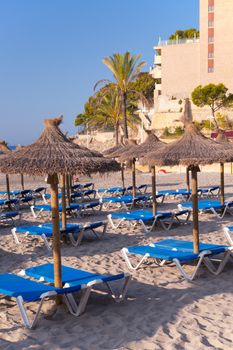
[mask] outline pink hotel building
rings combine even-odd
[[[165,41],[159,41],[158,45],[154,48],[156,52],[153,69],[151,71],[152,76],[158,80],[155,89],[155,100],[158,95],[182,98],[189,97],[194,88],[200,84],[204,85],[210,83],[224,83],[232,93],[233,91],[233,0],[200,0],[200,38],[194,38],[189,40],[185,40]]]

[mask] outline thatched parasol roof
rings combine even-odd
[[[110,154],[108,154],[108,158],[117,158],[121,156],[123,150],[125,151],[123,152],[128,151],[137,144],[136,140],[130,139],[128,141],[127,139],[127,144],[125,145],[123,149],[122,148],[118,148],[115,152],[113,152]]]
[[[148,135],[147,138],[142,144],[133,146],[128,150],[122,150],[122,153],[120,157],[119,156],[120,161],[124,161],[133,159],[134,158],[138,158],[142,157],[151,152],[156,150],[161,147],[165,145],[165,143],[160,140],[154,133],[153,131],[147,131]]]
[[[89,175],[94,172],[101,172],[116,171],[120,170],[120,166],[116,161],[107,159],[103,157],[94,157],[86,150],[71,142],[62,132],[59,127],[63,118],[57,118],[44,120],[45,128],[41,135],[36,142],[13,152],[6,156],[2,156],[0,160],[0,171],[4,173],[22,173],[30,175],[42,175],[46,174],[50,175],[55,174],[80,174]]]
[[[78,139],[77,138],[73,136],[69,136],[68,139],[76,145],[78,145],[82,150],[87,152],[87,156],[90,157],[104,157],[102,156],[104,155],[99,152],[95,150],[92,150],[82,145],[81,145],[76,141],[74,141]]]
[[[204,136],[197,128],[193,123],[186,123],[185,131],[182,137],[178,140],[158,149],[158,151],[150,153],[142,159],[141,163],[143,164],[164,166],[169,165],[178,165],[193,166],[210,164],[218,162],[224,162],[230,158],[226,150],[223,145]]]
[[[11,150],[8,146],[7,142],[3,140],[0,140],[0,154],[4,154],[10,152],[11,152]]]
[[[119,144],[117,145],[116,145],[104,151],[103,154],[105,156],[110,157],[112,153],[119,152],[119,151],[123,151],[125,147],[125,145],[123,144]]]

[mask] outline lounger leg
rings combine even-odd
[[[78,233],[78,237],[76,241],[72,233],[68,233],[69,238],[72,244],[72,245],[76,247],[80,245],[84,235],[84,228]]]
[[[48,251],[50,252],[52,249],[52,247],[51,247],[45,234],[42,234],[41,236]]]
[[[214,208],[210,208],[210,209],[215,216],[220,219],[224,219],[223,218],[225,215],[228,208],[227,204],[224,209],[222,214],[218,214],[216,210]]]
[[[16,244],[20,244],[18,237],[16,233],[16,228],[13,228],[11,231],[13,236],[16,243]]]
[[[218,275],[222,272],[230,257],[231,253],[231,251],[227,251],[224,255],[224,257],[220,263],[217,269],[211,261],[212,260],[207,257],[205,257],[204,261],[203,261],[206,266],[210,272],[214,274],[214,275]]]
[[[37,218],[37,216],[34,209],[34,206],[32,206],[30,207],[33,217],[36,218]]]
[[[142,225],[144,232],[145,235],[150,233],[154,228],[155,224],[155,220],[153,223],[150,229],[148,229],[144,222],[142,222],[144,221],[140,219],[140,220],[137,221]]]
[[[107,215],[108,220],[112,228],[115,229],[119,228],[119,227],[121,224],[125,219],[124,218],[122,219],[115,225],[112,219],[111,214]]]
[[[120,302],[124,300],[127,293],[128,289],[132,276],[130,275],[129,275],[125,277],[125,279],[124,284],[120,294],[117,296],[113,291],[111,287],[110,283],[107,282],[105,283],[109,290],[112,298],[117,302]]]
[[[224,233],[226,238],[231,246],[233,246],[233,240],[231,236],[230,231],[226,228],[224,228]]]
[[[140,266],[149,256],[150,255],[146,253],[139,262],[136,266],[134,266],[132,265],[130,259],[129,261],[128,253],[127,255],[128,251],[127,248],[122,248],[121,253],[122,251],[123,258],[124,258],[129,269],[136,270],[140,267]]]
[[[159,222],[164,230],[167,231],[169,231],[172,226],[174,222],[174,217],[172,217],[170,223],[167,223],[166,225],[165,221],[161,220],[159,220]]]
[[[187,274],[183,267],[182,266],[180,262],[177,258],[173,259],[173,261],[183,277],[188,281],[193,281],[194,277],[195,278],[198,271],[202,262],[203,262],[205,255],[201,253],[197,264],[194,270],[194,271],[191,276]]]
[[[104,234],[105,234],[107,229],[108,224],[107,222],[103,225],[103,229],[102,232],[99,233],[98,231],[97,233],[95,229],[91,229],[91,230],[95,236],[96,238],[101,239]]]
[[[30,322],[23,304],[23,300],[21,296],[19,296],[16,298],[16,302],[18,306],[20,311],[21,317],[25,326],[26,327],[30,329],[34,328],[36,325],[38,320],[39,314],[43,304],[44,298],[42,298],[39,304],[39,306],[37,310],[36,314],[31,324],[31,322]]]
[[[82,296],[78,305],[77,304],[71,295],[64,295],[64,299],[70,313],[75,316],[79,316],[84,312],[90,295],[92,288],[92,286],[85,288],[85,290],[83,290],[83,292]]]

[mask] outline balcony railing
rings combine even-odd
[[[159,40],[157,47],[158,46],[162,46],[173,45],[186,44],[197,43],[199,42],[199,38],[195,38],[191,39],[184,39],[168,40]]]

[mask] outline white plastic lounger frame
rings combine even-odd
[[[96,286],[104,284],[106,285],[111,297],[114,301],[118,303],[123,301],[125,299],[128,289],[132,276],[129,274],[125,274],[123,287],[122,287],[121,291],[118,295],[114,293],[112,288],[109,282],[104,282],[103,280],[99,279],[90,282],[86,285],[79,303],[78,305],[72,294],[65,294],[64,297],[65,302],[71,314],[77,317],[81,315],[85,310],[91,291],[94,290],[93,286]],[[69,287],[69,283],[66,283],[64,287]]]
[[[224,234],[230,245],[233,246],[233,236],[232,238],[233,233],[228,227],[224,227]]]
[[[70,240],[73,246],[76,247],[80,245],[83,239],[85,232],[86,231],[90,231],[94,234],[96,238],[101,239],[102,237],[106,232],[108,224],[106,221],[101,227],[103,227],[103,230],[99,232],[96,231],[95,228],[89,228],[89,224],[83,226],[77,234],[78,236],[76,240],[75,235],[75,231],[74,233],[70,232],[68,234]],[[45,245],[48,251],[51,252],[52,248],[52,246],[49,242],[48,237],[44,234],[40,235],[37,236],[40,236],[43,240]],[[20,244],[19,238],[16,231],[17,231],[17,227],[14,227],[11,231],[14,238],[16,244]],[[29,231],[28,231],[23,234],[21,232],[20,235],[27,236],[31,235]],[[38,226],[41,227],[41,225]]]
[[[49,252],[52,250],[52,246],[49,243],[47,236],[44,234],[40,235],[40,236],[43,240],[46,247]],[[11,231],[16,244],[20,244],[20,243],[16,230],[17,232],[17,227],[14,227]],[[24,233],[23,236],[29,236],[30,234],[30,232],[28,231]],[[22,235],[21,232],[20,235]]]
[[[174,223],[177,222],[180,224],[184,224],[188,222],[191,213],[190,211],[183,215],[186,215],[186,217],[182,222],[179,218],[179,212],[174,212],[172,216],[163,219],[160,215],[156,216],[154,220],[153,221],[151,226],[146,225],[144,221],[142,219],[128,220],[127,221],[127,216],[123,218],[119,219],[117,223],[114,223],[113,218],[112,220],[112,215],[110,214],[107,215],[108,221],[113,229],[116,230],[121,226],[123,222],[125,222],[130,226],[134,228],[139,224],[143,227],[144,233],[147,234],[151,232],[155,229],[156,224],[159,223],[165,231],[169,231]]]
[[[50,292],[43,293],[40,297],[40,302],[34,318],[32,321],[30,321],[25,308],[24,305],[24,301],[21,295],[16,298],[16,302],[19,308],[20,314],[24,324],[26,328],[32,329],[35,328],[36,325],[38,321],[39,316],[43,303],[45,299],[49,299],[53,298],[58,294],[54,291],[48,291]]]
[[[78,231],[78,236],[76,240],[74,236],[75,233],[69,232],[71,233],[68,233],[69,238],[72,244],[72,245],[76,247],[80,245],[83,239],[85,232],[86,231],[90,231],[94,234],[96,238],[101,239],[104,234],[105,234],[107,229],[108,224],[107,222],[103,224],[103,228],[102,232],[98,232],[93,228],[89,227],[89,225],[88,224],[83,226],[79,233]]]
[[[225,217],[226,212],[227,212],[232,215],[233,215],[230,209],[229,204],[226,203],[223,210],[221,214],[217,212],[214,208],[215,207],[212,207],[204,209],[199,209],[200,214],[201,213],[204,213],[208,211],[210,211],[219,219],[223,219],[224,215]],[[182,206],[182,204],[178,204],[178,208],[181,209],[185,209]],[[193,209],[191,208],[190,208],[191,210]]]
[[[233,250],[233,246],[232,246],[224,253],[223,254],[223,259],[219,260],[218,259],[219,264],[217,268],[215,266],[211,260],[209,256],[213,253],[211,251],[205,250],[200,253],[199,256],[197,264],[192,274],[190,275],[186,272],[182,266],[181,262],[176,258],[174,258],[171,262],[175,263],[176,266],[183,277],[188,281],[193,281],[196,276],[199,269],[202,263],[206,264],[205,265],[211,273],[215,275],[219,275],[223,270],[231,255]],[[136,270],[143,264],[143,262],[149,258],[153,258],[158,266],[164,266],[167,261],[165,260],[159,260],[155,258],[151,257],[149,253],[144,254],[142,257],[136,265],[133,265],[130,259],[129,258],[129,253],[127,248],[122,248],[121,252],[129,269]],[[154,247],[154,243],[149,246]]]

